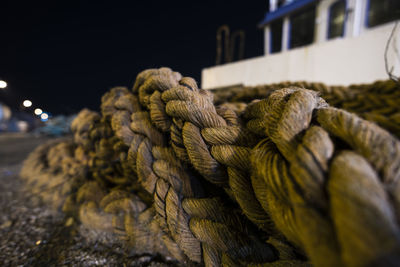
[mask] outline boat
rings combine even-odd
[[[237,85],[250,86],[277,83],[285,81],[296,81],[319,82],[331,85],[346,85],[372,82],[400,76],[400,38],[397,24],[400,17],[400,1],[393,0],[269,0],[269,10],[258,26],[264,31],[264,52],[262,56],[206,68],[202,70],[202,88],[207,89],[213,89],[224,88]]]

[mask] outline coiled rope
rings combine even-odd
[[[310,264],[317,266],[397,266],[400,262],[399,207],[400,141],[384,129],[349,112],[332,107],[317,93],[324,90],[309,90],[292,86],[282,89],[260,89],[256,96],[264,95],[264,99],[251,101],[245,94],[248,103],[215,105],[212,93],[198,88],[195,81],[167,68],[145,70],[137,76],[132,92],[122,87],[114,88],[102,98],[101,115],[87,110],[82,111],[72,125],[74,139],[45,145],[39,148],[28,157],[21,174],[35,192],[48,192],[43,196],[45,200],[59,199],[57,206],[78,217],[84,225],[114,233],[137,253],[156,253],[177,259],[180,263],[210,266],[306,266]],[[64,188],[55,190],[51,185],[62,182]],[[234,91],[228,98],[240,98]],[[329,104],[338,99],[331,95]]]
[[[321,83],[299,82],[284,82],[275,84],[251,87],[245,87],[239,86],[223,90],[214,90],[214,101],[217,105],[229,102],[231,106],[234,102],[237,105],[243,102],[248,103],[254,99],[260,99],[267,98],[273,91],[294,86],[295,87],[305,88],[319,92],[324,99],[332,106],[346,110],[355,113],[363,118],[374,122],[391,132],[399,138],[400,136],[400,88],[399,84],[391,80],[385,81],[378,81],[372,84],[351,85],[347,87],[343,86],[328,86]]]

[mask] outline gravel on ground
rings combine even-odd
[[[62,213],[51,209],[37,197],[31,194],[18,175],[24,159],[36,146],[48,140],[48,137],[38,137],[28,134],[0,134],[0,266],[177,266],[174,261],[155,255],[138,255],[126,248],[120,242],[110,241],[100,233],[87,229]]]

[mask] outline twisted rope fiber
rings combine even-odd
[[[240,86],[223,90],[214,90],[215,99],[214,102],[220,104],[228,102],[232,105],[238,106],[241,102],[249,103],[254,99],[260,99],[268,97],[273,91],[294,86],[314,90],[320,92],[322,97],[331,105],[357,114],[363,118],[374,122],[394,134],[399,138],[400,136],[400,89],[399,84],[391,80],[380,81],[370,84],[365,84],[345,86],[328,86],[321,83],[299,82],[284,82],[277,84],[266,85],[251,87],[242,87]]]
[[[307,265],[307,258],[316,266],[356,266],[377,265],[394,266],[399,263],[399,193],[400,144],[398,140],[383,129],[350,113],[331,107],[313,91],[293,87],[271,92],[268,98],[245,105],[213,105],[213,94],[197,87],[194,81],[166,68],[143,71],[138,76],[131,94],[126,88],[114,88],[102,98],[102,116],[84,110],[74,122],[73,127],[75,154],[88,160],[76,160],[87,172],[77,185],[64,193],[64,211],[75,213],[84,224],[106,231],[112,231],[139,253],[144,252],[159,253],[182,262],[203,264],[207,266],[294,266]],[[38,165],[36,177],[45,177],[42,184],[50,183],[51,168],[41,163],[52,145],[46,145],[32,154],[25,165],[23,175],[29,181],[36,179],[28,171]]]

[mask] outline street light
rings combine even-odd
[[[42,113],[40,116],[42,121],[47,121],[49,117],[47,113]]]
[[[7,87],[7,83],[3,80],[0,80],[0,89],[3,89]]]
[[[34,111],[35,114],[39,116],[40,115],[44,112],[39,108],[36,108]]]
[[[26,107],[31,107],[32,106],[32,102],[29,100],[24,100],[23,102],[23,106]]]

